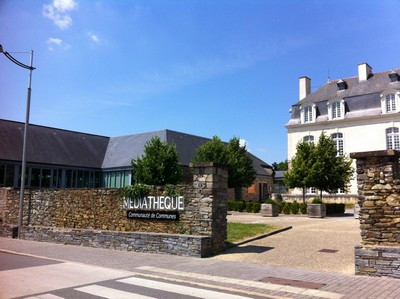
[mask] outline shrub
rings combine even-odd
[[[314,198],[311,203],[314,204],[322,204],[323,202],[321,198],[317,197],[318,198]]]
[[[234,200],[228,200],[227,203],[227,207],[228,211],[235,211],[237,210],[236,205],[236,201]]]
[[[268,199],[263,203],[270,204],[277,204],[274,200],[270,199]]]
[[[285,203],[282,209],[282,212],[287,215],[290,214],[291,208],[291,204],[289,203]]]
[[[299,205],[295,200],[291,205],[290,210],[291,208],[291,213],[294,214],[298,214],[299,212]]]
[[[151,190],[151,186],[145,184],[137,183],[139,184],[132,185],[119,189],[119,194],[125,197],[132,198],[142,198],[149,195],[149,194]]]
[[[246,207],[246,203],[243,201],[237,201],[236,205],[237,209],[237,211],[242,212],[244,211]]]
[[[246,207],[245,209],[247,213],[251,213],[253,210],[253,202],[246,202]]]
[[[300,209],[300,213],[304,215],[305,214],[307,214],[307,204],[305,203],[300,203],[299,205]]]
[[[257,203],[253,203],[253,213],[259,213],[261,208],[261,204],[256,202]]]
[[[282,213],[283,209],[283,208],[285,204],[284,202],[276,202],[277,205],[279,210],[279,213]]]

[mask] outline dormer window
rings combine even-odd
[[[400,92],[396,90],[388,90],[381,94],[381,103],[382,113],[391,113],[400,112],[400,101],[399,96]]]
[[[387,94],[385,98],[386,104],[386,112],[391,112],[396,111],[395,94]]]
[[[400,81],[400,77],[399,74],[394,71],[393,71],[389,73],[389,77],[391,82],[396,82]]]
[[[312,120],[312,107],[310,106],[308,106],[304,108],[304,120],[305,124],[307,122],[311,122]]]
[[[347,83],[341,79],[337,81],[338,90],[341,91],[347,89]]]
[[[345,110],[345,103],[343,99],[339,98],[334,98],[336,99],[332,99],[327,103],[328,107],[328,114],[329,120],[343,119],[344,118]]]
[[[315,122],[316,116],[316,105],[314,104],[312,105],[301,106],[300,109],[301,122],[304,123],[310,123]]]

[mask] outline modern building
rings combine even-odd
[[[360,152],[390,149],[400,149],[399,139],[400,119],[400,69],[374,73],[367,63],[358,64],[358,76],[329,81],[324,85],[311,93],[311,79],[307,77],[299,77],[299,101],[290,108],[291,117],[286,126],[288,130],[288,157],[289,161],[293,158],[296,152],[296,146],[300,141],[318,142],[319,137],[323,131],[335,141],[339,155],[348,155],[353,152]],[[340,201],[356,201],[358,189],[355,176],[345,192],[342,188],[338,190],[337,194],[332,194],[328,197]],[[295,199],[301,194],[301,190],[290,190],[289,198]],[[314,197],[317,190],[311,186],[307,190],[308,197]],[[355,168],[355,160],[352,164]]]
[[[176,145],[180,164],[184,170],[184,174],[189,174],[188,167],[198,147],[210,139],[184,133],[168,130],[157,131],[118,137],[108,137],[30,124],[29,128],[27,152],[26,188],[94,188],[98,187],[113,188],[119,188],[132,184],[132,170],[131,161],[143,155],[145,145],[153,136],[157,136],[162,140]],[[19,187],[20,183],[24,123],[0,119],[0,186]],[[253,161],[253,166],[257,173],[256,181],[251,188],[243,188],[242,197],[248,200],[258,201],[268,197],[272,190],[273,174],[272,167],[255,156],[250,154]]]

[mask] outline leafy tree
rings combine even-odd
[[[137,159],[132,161],[133,172],[134,178],[136,183],[141,183],[151,185],[159,185],[163,186],[167,184],[176,184],[181,180],[182,174],[182,170],[178,163],[178,156],[175,145],[171,145],[164,141],[161,141],[159,137],[154,137],[148,142],[147,142],[144,148],[144,155]]]
[[[221,140],[218,136],[214,136],[211,140],[203,144],[202,146],[198,147],[196,154],[194,158],[194,162],[199,163],[213,162],[228,165],[228,152],[225,144]]]
[[[338,188],[345,188],[348,184],[352,176],[354,171],[351,165],[351,160],[344,156],[340,156],[337,154],[337,150],[335,142],[323,132],[320,137],[318,144],[315,149],[316,161],[313,167],[313,173],[314,177],[313,182],[313,186],[320,190],[320,196],[322,199],[322,190],[331,193],[336,193]]]
[[[254,181],[256,177],[256,173],[253,167],[253,161],[247,151],[245,146],[240,146],[240,139],[235,137],[230,140],[228,144],[223,143],[219,137],[214,136],[213,139],[207,142],[198,148],[197,152],[194,158],[194,162],[200,163],[211,162],[221,163],[228,166],[228,187],[235,188],[235,198],[240,200],[241,188],[244,187],[249,187]]]
[[[296,153],[295,157],[291,160],[291,169],[284,174],[284,182],[287,187],[292,188],[302,188],[303,194],[303,203],[305,203],[305,191],[307,187],[313,186],[313,173],[312,169],[316,161],[315,152],[315,145],[312,143],[306,142],[302,142],[297,144],[296,149]]]
[[[344,156],[338,156],[336,146],[333,140],[322,133],[316,146],[308,142],[302,142],[297,145],[295,158],[293,158],[290,171],[285,174],[284,180],[286,185],[290,188],[303,188],[303,202],[305,202],[305,189],[308,187],[314,187],[320,190],[320,195],[322,199],[322,192],[336,193],[338,188],[344,188],[349,183],[354,171],[351,166],[351,160]]]
[[[288,169],[288,160],[286,159],[287,160],[277,163],[278,162],[273,162],[272,165],[275,171],[287,171]]]

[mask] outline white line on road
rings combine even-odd
[[[154,289],[170,292],[176,293],[184,295],[193,296],[201,298],[214,299],[222,299],[220,298],[229,299],[251,299],[250,297],[246,297],[219,292],[203,289],[196,288],[174,284],[151,280],[134,277],[129,278],[118,280],[118,282]]]
[[[39,295],[31,297],[27,297],[23,299],[64,299],[63,297],[55,296],[57,295],[47,294],[42,294],[44,295]]]
[[[239,285],[247,287],[251,286],[257,288],[272,291],[281,291],[290,293],[297,294],[307,295],[311,293],[310,289],[295,287],[291,287],[283,285],[247,280],[238,279],[218,276],[203,274],[187,272],[153,267],[149,266],[144,266],[138,267],[136,269],[172,275],[189,278],[193,278],[198,279]],[[341,298],[344,295],[340,294],[326,291],[318,290],[317,295],[311,295],[313,296],[317,296],[322,298],[337,299]]]
[[[79,288],[75,288],[74,290],[101,297],[109,299],[129,299],[133,298],[138,299],[155,299],[154,297],[150,297],[128,292],[123,291],[98,285],[89,285],[91,286],[87,286]]]

